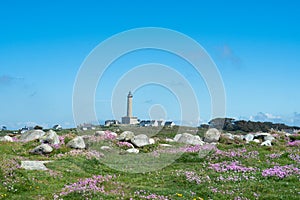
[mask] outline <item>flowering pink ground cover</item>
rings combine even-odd
[[[143,173],[129,173],[112,169],[101,161],[106,155],[105,151],[100,151],[93,149],[72,150],[67,148],[65,144],[74,136],[66,135],[60,137],[60,143],[54,147],[53,154],[45,155],[28,155],[28,150],[35,146],[37,142],[24,143],[20,142],[8,143],[1,143],[0,149],[3,153],[0,159],[0,199],[21,199],[25,196],[28,199],[147,199],[233,199],[237,200],[254,199],[300,199],[300,193],[299,183],[300,177],[300,151],[297,139],[292,141],[278,133],[276,143],[271,147],[262,147],[258,144],[250,143],[234,144],[230,145],[221,143],[216,146],[212,145],[180,145],[173,148],[161,147],[157,144],[147,155],[154,158],[158,158],[163,155],[182,154],[179,158],[171,164],[161,169]],[[88,139],[92,142],[88,145],[98,144],[108,145],[123,152],[132,146],[127,142],[115,141],[115,136],[108,132],[105,136],[97,137],[92,135]],[[49,171],[26,171],[20,168],[20,161],[25,160],[52,160],[53,162],[47,164]]]

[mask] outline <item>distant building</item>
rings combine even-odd
[[[96,126],[92,124],[85,123],[83,124],[78,126],[77,128],[83,130],[83,131],[90,130],[95,130],[96,128]]]
[[[8,130],[7,129],[7,127],[6,126],[2,126],[1,130],[4,131]]]
[[[121,123],[117,120],[106,120],[105,122],[105,126],[118,125]]]
[[[171,127],[175,126],[175,123],[172,121],[166,121],[164,125],[166,127]]]
[[[58,125],[54,125],[52,129],[55,130],[62,130],[62,126],[57,124]]]
[[[158,126],[164,126],[165,125],[165,121],[163,120],[157,120]]]
[[[147,126],[154,126],[154,127],[158,126],[157,120],[143,120],[141,121],[140,122],[140,126],[146,127]]]
[[[164,121],[162,120],[144,120],[140,121],[140,126],[146,127],[149,126],[155,127],[160,126],[164,126]]]
[[[133,96],[131,92],[130,91],[127,97],[127,116],[123,117],[122,118],[122,124],[134,125],[139,123],[138,119],[136,118],[138,117],[133,117],[132,114],[132,100]]]
[[[22,128],[18,131],[22,134],[30,130],[34,130],[34,127],[28,127],[26,126]]]

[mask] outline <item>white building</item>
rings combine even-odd
[[[168,127],[172,127],[176,125],[175,124],[173,121],[166,121],[164,125],[164,126]]]
[[[118,125],[121,123],[117,120],[106,120],[105,122],[105,126]]]
[[[146,127],[147,126],[157,127],[158,126],[164,126],[164,121],[162,120],[144,120],[140,121],[140,126]]]

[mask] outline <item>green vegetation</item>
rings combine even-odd
[[[232,142],[222,137],[217,147],[207,146],[186,147],[181,156],[173,163],[161,169],[142,173],[129,173],[124,170],[114,170],[103,163],[104,156],[99,158],[87,150],[71,150],[64,145],[47,155],[29,155],[29,150],[38,145],[38,140],[26,143],[18,142],[11,143],[7,142],[0,142],[0,199],[93,199],[192,199],[300,199],[299,181],[300,175],[300,150],[296,143],[289,144],[284,134],[273,132],[276,141],[272,147],[263,147],[255,143],[248,143],[238,140]],[[149,135],[156,133],[157,143],[141,148],[138,155],[155,156],[165,156],[158,153],[154,154],[166,137],[172,138],[180,131],[188,131],[193,132],[194,130],[188,127],[163,128],[163,129],[139,127],[114,127],[108,129],[120,132],[127,130],[131,130],[137,134],[143,133]],[[51,160],[52,162],[45,164],[49,171],[30,171],[19,168],[21,160]],[[65,143],[78,134],[75,129],[58,131],[58,134],[64,137]],[[202,137],[206,129],[198,129],[196,133]],[[117,145],[111,141],[99,141],[104,144]],[[204,156],[200,156],[199,150],[207,152]],[[136,154],[132,154],[131,158],[135,158]]]

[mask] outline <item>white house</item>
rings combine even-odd
[[[140,121],[140,126],[146,127],[147,126],[157,127],[158,126],[164,126],[164,121],[162,120],[144,120]]]
[[[121,123],[117,120],[106,120],[105,122],[105,126],[118,125]]]
[[[62,126],[57,124],[58,125],[55,125],[53,126],[53,130],[62,130]]]
[[[172,127],[176,125],[175,124],[173,121],[166,121],[164,125],[164,126],[168,127]]]

